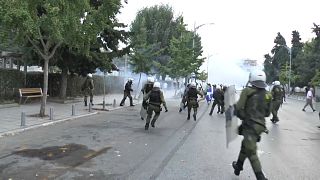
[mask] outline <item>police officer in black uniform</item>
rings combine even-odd
[[[124,96],[120,104],[120,106],[123,106],[125,101],[128,96],[130,100],[130,106],[134,106],[133,104],[133,100],[131,94],[132,90],[133,91],[132,87],[133,79],[129,78],[125,86],[124,92]]]

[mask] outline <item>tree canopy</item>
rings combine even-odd
[[[120,0],[78,0],[74,1],[62,0],[27,0],[29,1],[21,0],[10,1],[4,0],[0,0],[0,23],[2,27],[0,34],[4,40],[9,39],[8,37],[13,34],[14,36],[14,42],[22,46],[28,43],[32,45],[33,50],[42,57],[43,61],[44,81],[42,104],[40,110],[40,115],[45,116],[45,108],[47,96],[48,78],[48,66],[49,62],[54,56],[58,48],[63,45],[78,52],[88,55],[93,44],[95,44],[97,40],[97,35],[101,34],[102,30],[110,25],[121,7],[121,3]]]
[[[203,59],[199,58],[202,54],[201,38],[192,32],[187,30],[181,15],[175,18],[173,10],[169,5],[161,5],[159,6],[154,6],[149,8],[145,8],[138,12],[136,17],[131,26],[131,31],[132,35],[130,39],[133,50],[131,57],[135,72],[154,73],[159,73],[163,75],[168,75],[174,78],[185,77],[193,72],[197,72],[203,61]],[[192,45],[194,40],[194,46]]]

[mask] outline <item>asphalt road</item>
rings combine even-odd
[[[225,125],[224,116],[214,113],[212,117],[208,115],[209,109],[207,104],[202,103],[198,114],[198,121],[186,121],[186,112],[178,113],[178,100],[168,99],[169,113],[162,112],[156,124],[156,128],[152,128],[148,131],[144,131],[144,121],[140,120],[139,114],[140,106],[130,107],[109,112],[102,112],[97,115],[63,123],[28,131],[14,136],[0,138],[0,179],[84,179],[166,179],[255,179],[249,161],[245,162],[244,170],[238,178],[233,173],[231,162],[236,159],[240,149],[241,135],[226,148]],[[320,151],[320,131],[316,126],[320,124],[318,113],[306,112],[301,111],[304,102],[289,100],[279,111],[280,122],[274,126],[268,119],[267,126],[270,132],[268,135],[263,135],[258,152],[264,171],[269,179],[315,179],[319,179],[320,159],[318,155]]]

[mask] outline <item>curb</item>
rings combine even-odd
[[[98,112],[94,112],[92,113],[86,114],[73,117],[70,117],[62,119],[49,122],[40,124],[33,125],[23,128],[12,130],[6,132],[0,133],[0,138],[6,137],[9,136],[13,136],[20,133],[30,130],[42,127],[47,127],[45,126],[53,125],[55,124],[64,122],[76,119],[93,115],[98,114]]]
[[[77,116],[65,118],[63,119],[53,121],[40,124],[33,125],[23,128],[18,129],[10,130],[6,132],[0,133],[0,138],[11,136],[13,136],[29,130],[38,129],[36,128],[44,127],[57,124],[60,123],[73,120],[84,117],[95,115],[99,113],[99,110],[97,110],[97,112],[90,113]],[[124,107],[119,106],[121,107],[117,107],[109,109],[108,110],[108,111],[112,111],[125,108],[130,106],[122,106]],[[139,104],[141,103],[137,103],[136,105]]]

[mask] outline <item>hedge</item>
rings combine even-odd
[[[0,103],[5,103],[3,102],[11,101],[17,98],[18,96],[18,89],[24,86],[24,73],[18,70],[12,69],[0,69]]]
[[[15,100],[19,97],[18,89],[24,87],[28,87],[33,88],[38,87],[43,88],[43,73],[39,72],[28,72],[26,78],[26,86],[24,86],[25,77],[23,72],[17,70],[7,69],[0,69],[0,103]],[[69,75],[68,78],[67,93],[66,91],[68,97],[77,97],[82,95],[80,90],[85,78],[74,75]],[[106,81],[105,86],[106,94],[111,93],[123,93],[123,77],[115,76],[106,76]],[[50,97],[58,97],[60,92],[61,78],[61,74],[57,73],[50,73],[48,81],[48,93]],[[97,76],[93,76],[95,86],[94,93],[95,95],[99,95],[103,94],[103,84],[104,76]]]

